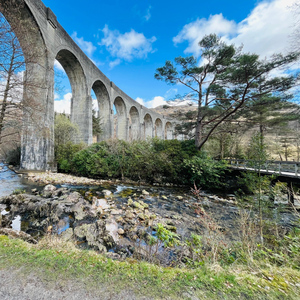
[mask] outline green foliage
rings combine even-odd
[[[158,223],[156,227],[156,233],[157,239],[164,243],[165,248],[166,247],[173,247],[180,244],[180,242],[179,235],[165,228],[163,224],[159,223]]]
[[[99,116],[98,116],[96,111],[94,110],[92,110],[92,132],[93,136],[97,135],[102,133],[103,129],[102,131],[100,120],[101,121]]]
[[[63,172],[70,172],[72,168],[72,160],[75,154],[79,151],[86,147],[84,143],[78,144],[74,144],[70,141],[64,144],[60,144],[55,146],[55,154],[57,165],[58,171]]]
[[[225,161],[217,161],[203,154],[201,157],[195,156],[190,159],[185,159],[184,162],[185,169],[188,175],[187,177],[190,183],[195,183],[200,186],[206,188],[220,188],[225,185],[222,180],[222,176],[227,168],[227,165]]]
[[[60,145],[66,144],[66,143],[74,141],[74,138],[79,135],[79,130],[78,126],[72,123],[67,115],[63,114],[56,114],[55,117],[54,125],[55,145],[56,147]]]
[[[185,141],[152,139],[145,141],[134,141],[130,143],[118,140],[110,140],[95,144],[75,154],[72,160],[72,165],[71,172],[83,176],[102,178],[129,178],[135,180],[141,180],[149,182],[162,182],[189,183],[190,181],[184,177],[189,173],[185,173],[184,160],[197,153],[192,141]]]
[[[216,161],[200,153],[194,148],[194,141],[162,140],[156,139],[144,141],[134,141],[130,143],[119,140],[109,140],[94,144],[89,147],[85,148],[83,144],[75,145],[70,142],[64,145],[60,145],[56,147],[56,155],[59,171],[70,172],[76,175],[97,178],[126,178],[134,180],[150,182],[169,182],[183,184],[192,184],[195,182],[200,183],[202,187],[208,188],[212,187],[217,188],[222,186],[222,176],[226,168],[226,163]]]
[[[295,62],[299,58],[299,53],[291,53],[285,56],[280,54],[274,55],[268,60],[264,59],[261,60],[257,54],[242,53],[242,47],[237,48],[233,45],[227,45],[221,38],[214,34],[205,35],[199,43],[201,56],[198,59],[192,56],[184,57],[179,56],[174,59],[174,63],[167,61],[163,67],[157,68],[155,75],[156,79],[164,81],[168,84],[181,84],[186,87],[187,93],[178,98],[191,100],[198,106],[197,113],[193,120],[186,120],[187,126],[179,126],[177,129],[182,132],[189,130],[195,133],[195,146],[201,149],[213,133],[226,121],[232,121],[238,113],[246,107],[256,104],[261,105],[258,100],[264,98],[268,95],[267,103],[273,102],[272,98],[275,94],[276,97],[285,95],[286,100],[292,92],[291,88],[297,84],[298,77],[297,74],[290,72],[288,76],[276,77],[272,77],[270,73],[278,68],[287,67],[291,62]]]
[[[192,233],[191,238],[185,241],[185,244],[189,252],[189,257],[187,257],[186,262],[189,267],[198,267],[204,265],[205,261],[204,260],[203,246],[204,247],[202,239],[203,239],[203,237],[199,235]]]
[[[70,121],[69,117],[63,113],[64,114],[56,114],[55,117],[54,127],[55,143],[55,158],[57,163],[58,171],[66,172],[70,172],[72,167],[71,162],[75,154],[76,153],[84,148],[86,144],[80,143],[82,144],[74,144],[73,141],[76,136],[78,136],[79,132],[78,126],[74,124]]]
[[[16,189],[13,191],[13,195],[17,195],[26,193],[26,190],[22,189]]]

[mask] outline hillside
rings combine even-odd
[[[267,147],[267,150],[271,158],[277,160],[291,160],[300,161],[300,114],[298,109],[299,116],[299,120],[289,121],[286,125],[276,126],[267,126],[265,132],[265,143]],[[245,119],[240,119],[240,124],[230,134],[229,143],[229,151],[232,155],[236,155],[238,152],[246,155],[247,148],[253,135],[257,132],[259,132],[259,126],[257,125],[251,126],[244,126]],[[155,111],[168,117],[171,117],[183,115],[190,111],[197,111],[197,107],[189,105],[177,105],[173,106],[169,105],[162,105],[152,109]],[[213,155],[218,156],[219,147],[222,142],[226,143],[225,140],[229,134],[226,130],[222,133],[216,135],[214,141],[210,140],[207,146],[209,152]],[[278,112],[283,115],[291,112],[291,110],[283,109]]]

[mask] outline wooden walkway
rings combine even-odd
[[[229,163],[230,168],[238,170],[242,170],[249,171],[259,172],[263,174],[275,175],[284,177],[295,178],[300,179],[300,162],[288,161],[267,161],[261,162],[252,160],[230,159],[225,160]]]

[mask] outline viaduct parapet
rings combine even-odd
[[[71,113],[71,121],[79,126],[80,136],[76,141],[92,144],[92,99],[91,94],[93,90],[97,98],[102,129],[103,133],[98,137],[98,141],[104,140],[114,137],[128,141],[150,137],[158,137],[162,139],[173,139],[175,122],[143,106],[128,96],[104,75],[98,68],[85,54],[59,23],[54,13],[39,0],[16,0],[12,3],[22,4],[20,24],[27,26],[24,34],[18,34],[19,30],[15,31],[23,50],[26,63],[26,76],[33,81],[35,85],[24,86],[23,97],[38,99],[38,108],[36,113],[24,112],[24,130],[22,134],[21,157],[21,168],[25,170],[50,170],[54,168],[54,63],[56,59],[63,67],[69,79],[72,90]],[[10,24],[10,9],[14,9],[9,5],[1,11]],[[117,117],[117,124],[114,123],[114,115],[113,106],[115,106]],[[35,54],[35,61],[30,60],[33,50]],[[0,0],[5,6],[9,0]]]

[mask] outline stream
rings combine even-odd
[[[145,245],[145,241],[149,235],[155,236],[156,232],[152,229],[159,223],[163,224],[170,230],[177,233],[182,239],[189,238],[192,232],[202,235],[206,233],[205,222],[215,223],[215,230],[222,233],[222,238],[226,242],[238,240],[239,222],[238,224],[239,209],[236,204],[234,195],[229,195],[225,198],[201,191],[197,198],[189,188],[111,184],[107,183],[95,186],[62,184],[58,185],[39,185],[29,181],[23,176],[18,175],[3,164],[0,164],[0,211],[2,216],[6,221],[6,226],[18,231],[22,230],[37,239],[51,232],[60,236],[66,240],[75,239],[79,247],[86,248],[92,248],[101,252],[106,251],[115,254],[117,248],[127,255],[131,246],[137,243]],[[271,212],[277,221],[278,226],[285,230],[293,227],[297,218],[290,209],[279,210],[277,205]],[[212,215],[212,220],[206,217]],[[14,191],[14,195],[9,197]]]

